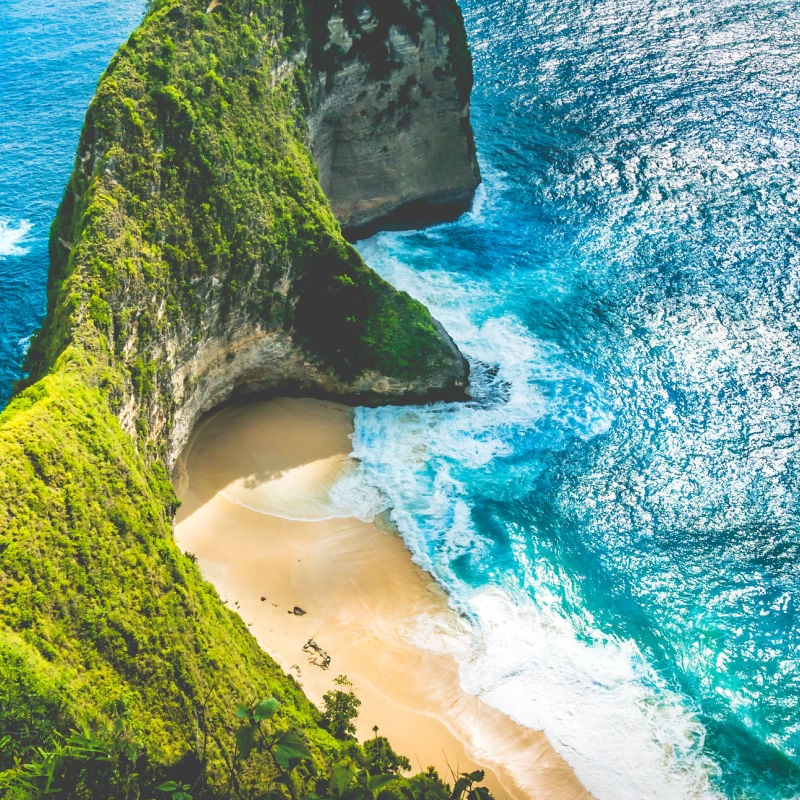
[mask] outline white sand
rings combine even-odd
[[[181,548],[196,555],[200,568],[229,605],[237,609],[263,648],[300,682],[309,698],[318,705],[336,675],[347,674],[361,703],[357,734],[361,740],[373,735],[374,724],[418,770],[432,764],[447,781],[458,772],[485,769],[487,784],[497,799],[592,800],[543,734],[525,729],[460,689],[456,662],[451,657],[421,649],[411,641],[420,624],[456,634],[463,626],[430,576],[414,565],[399,536],[353,518],[318,519],[331,512],[327,489],[354,464],[349,458],[352,410],[324,401],[279,399],[225,410],[201,423],[176,474],[182,506],[176,519],[175,536]],[[302,646],[311,638],[332,659],[328,670],[312,664]],[[296,605],[308,613],[299,617],[290,612]]]

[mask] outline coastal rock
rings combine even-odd
[[[230,1],[199,17],[182,2],[156,14],[162,44],[150,41],[140,28],[112,61],[86,117],[74,173],[53,228],[49,314],[29,354],[31,375],[45,374],[71,340],[91,344],[124,380],[115,387],[115,411],[125,430],[172,469],[201,415],[230,400],[281,393],[324,396],[362,403],[415,401],[464,396],[469,366],[449,336],[424,307],[378,278],[344,240],[316,176],[333,197],[335,213],[347,228],[414,213],[444,217],[467,206],[479,178],[467,115],[471,68],[457,3],[402,0],[386,4],[308,3],[305,16],[287,2],[279,31],[267,9]],[[310,140],[317,163],[313,164],[305,147]]]
[[[360,235],[385,225],[410,225],[457,216],[468,208],[480,178],[469,119],[469,98],[472,82],[471,63],[457,2],[424,3],[414,0],[372,4],[347,0],[340,3],[319,3],[312,45],[312,110],[309,119],[313,154],[319,169],[319,180],[339,221],[351,235]]]
[[[153,764],[172,767],[185,757],[202,724],[204,782],[225,786],[230,755],[235,749],[231,724],[237,700],[278,697],[292,723],[307,729],[316,764],[326,764],[315,710],[200,575],[195,561],[178,551],[171,533],[177,502],[169,474],[201,415],[234,398],[283,393],[324,395],[367,403],[464,396],[468,363],[425,307],[376,276],[346,240],[319,183],[310,148],[309,109],[325,107],[310,63],[316,39],[306,27],[327,4],[332,38],[344,46],[354,24],[331,3],[267,0],[224,0],[210,5],[189,0],[153,0],[141,25],[111,60],[88,110],[70,182],[52,228],[47,317],[28,353],[28,379],[0,415],[0,684],[18,692],[24,715],[2,702],[0,729],[15,732],[7,766],[53,744],[55,730],[116,731],[123,720]],[[362,3],[356,21],[365,35],[380,34],[383,17]],[[425,21],[419,31],[419,47],[439,47],[446,40]],[[411,63],[406,39],[413,27],[400,25],[390,39]],[[444,1],[408,4],[391,1],[380,9],[448,8]],[[344,91],[345,72],[335,75],[330,91]],[[424,113],[422,100],[408,113]]]

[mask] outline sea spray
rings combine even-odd
[[[20,256],[25,255],[28,251],[28,247],[25,246],[25,241],[32,227],[32,223],[24,219],[16,223],[13,223],[6,219],[0,218],[0,258],[14,256]]]

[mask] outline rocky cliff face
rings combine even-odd
[[[168,446],[164,453],[170,468],[175,464],[197,422],[204,413],[231,399],[280,394],[333,397],[363,403],[396,401],[408,402],[461,397],[466,385],[467,371],[461,355],[444,330],[434,322],[450,360],[428,376],[402,377],[387,375],[376,369],[367,369],[352,377],[345,378],[300,344],[290,332],[253,326],[251,320],[226,314],[224,325],[211,325],[200,343],[186,348],[174,358],[175,369],[165,390],[173,395],[175,406],[174,415],[168,419],[163,413],[156,418],[160,424],[169,425]],[[126,430],[135,430],[140,406],[132,394],[129,402],[121,410],[120,417]]]
[[[282,392],[324,395],[362,402],[420,400],[464,394],[468,365],[444,330],[422,306],[379,279],[342,238],[305,146],[311,140],[322,185],[333,195],[333,212],[346,227],[359,227],[411,209],[444,215],[468,203],[478,178],[467,115],[471,69],[455,2],[319,3],[225,2],[200,13],[189,0],[163,4],[114,59],[89,110],[72,179],[53,231],[50,314],[31,356],[32,372],[42,374],[70,341],[94,342],[122,378],[113,395],[115,414],[140,445],[173,465],[200,415],[233,397]]]
[[[370,3],[357,0],[313,4],[312,79],[312,111],[309,117],[312,148],[322,186],[345,230],[357,235],[387,224],[409,225],[454,217],[468,208],[480,178],[469,120],[469,98],[472,81],[471,63],[457,2],[422,2],[415,0]]]
[[[110,63],[88,111],[73,174],[52,229],[47,319],[29,354],[30,379],[0,415],[0,730],[12,732],[11,750],[0,748],[0,772],[49,746],[52,729],[106,731],[120,754],[120,730],[129,731],[154,763],[196,765],[195,779],[224,787],[235,742],[234,704],[272,696],[282,702],[281,727],[301,725],[314,752],[314,777],[328,776],[343,754],[340,745],[320,729],[305,698],[258,647],[239,618],[231,615],[170,537],[175,500],[168,474],[200,414],[237,395],[289,391],[371,400],[423,399],[464,392],[467,362],[425,308],[375,275],[346,241],[320,186],[310,153],[307,115],[313,93],[318,140],[327,103],[319,65],[308,67],[319,38],[306,25],[370,31],[365,2],[355,22],[344,11],[320,18],[323,0],[153,0],[146,19]],[[380,41],[393,43],[392,61],[453,43],[452,27],[437,22],[452,5],[448,0],[409,3],[386,0],[380,10],[404,17]],[[354,62],[361,86],[348,113],[374,112],[368,93],[387,96],[396,79],[381,72],[371,85]],[[435,95],[414,94],[408,76],[407,131],[430,116]],[[345,102],[347,65],[331,70],[330,96]],[[128,792],[100,784],[103,798]],[[273,764],[261,769],[267,785],[276,777]],[[462,136],[464,118],[456,114],[453,123]],[[442,78],[463,93],[466,83]]]

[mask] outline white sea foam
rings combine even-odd
[[[703,727],[680,696],[664,687],[633,642],[614,640],[595,631],[579,638],[571,623],[553,609],[535,607],[532,602],[517,604],[504,592],[493,587],[459,598],[465,610],[475,619],[474,650],[460,663],[463,687],[529,728],[541,729],[571,765],[579,778],[600,800],[707,800],[720,797],[709,785],[714,765],[700,754],[704,736]]]
[[[459,436],[453,421],[469,413],[463,406],[448,423],[447,409],[361,409],[357,415],[356,454],[367,460],[365,473],[391,497],[393,520],[403,535],[415,561],[442,579],[459,614],[448,625],[423,619],[411,636],[418,645],[453,656],[459,662],[462,687],[531,729],[542,730],[575,770],[579,778],[599,800],[709,800],[719,798],[709,783],[715,766],[702,755],[704,729],[684,699],[664,685],[633,642],[614,640],[595,629],[590,618],[569,621],[555,592],[546,590],[555,580],[541,580],[536,602],[526,600],[523,589],[470,588],[449,569],[454,560],[465,554],[477,561],[491,560],[491,544],[474,528],[464,486],[443,463],[431,472],[429,467],[442,453],[430,453],[447,436]],[[491,742],[485,742],[484,757],[492,759]],[[427,455],[423,458],[424,438],[428,437]]]
[[[0,257],[15,256],[25,255],[29,249],[21,245],[32,227],[32,223],[24,219],[15,225],[11,224],[8,220],[0,219]]]
[[[588,438],[608,430],[611,420],[610,411],[595,399],[603,393],[589,375],[581,373],[563,360],[552,343],[535,340],[523,324],[503,309],[508,299],[487,283],[434,269],[417,271],[391,255],[388,237],[377,237],[359,245],[369,264],[380,265],[381,274],[395,286],[424,301],[470,359],[497,367],[496,381],[507,393],[502,406],[472,415],[464,426],[465,438],[458,446],[463,447],[476,431],[516,424],[530,425],[531,421],[551,410],[545,402],[540,387],[544,385],[560,385],[570,378],[578,379],[587,386],[587,399],[581,411],[582,419],[572,419],[577,431]]]
[[[328,517],[354,517],[365,522],[373,521],[378,515],[386,510],[388,506],[386,497],[376,488],[365,481],[361,468],[358,466],[343,473],[331,487],[328,494]]]
[[[459,578],[454,564],[463,557],[485,569],[502,585],[502,566],[491,568],[494,544],[476,527],[471,509],[475,497],[524,498],[541,466],[534,457],[521,465],[507,458],[519,452],[519,438],[541,432],[589,439],[609,430],[614,412],[604,402],[602,388],[562,357],[556,346],[535,339],[524,325],[507,312],[508,302],[490,284],[437,269],[412,269],[392,254],[397,241],[388,235],[361,244],[364,255],[393,283],[426,303],[472,360],[497,365],[497,376],[474,369],[475,380],[487,382],[475,393],[489,398],[488,402],[404,408],[357,409],[355,418],[354,455],[362,461],[363,477],[389,499],[393,519],[417,563],[434,574],[450,592],[452,602],[471,624],[420,626],[413,635],[418,644],[456,657],[464,688],[531,729],[542,729],[598,800],[709,800],[718,798],[710,783],[715,766],[702,755],[704,729],[683,697],[664,685],[633,642],[615,640],[597,630],[590,618],[570,619],[550,580],[531,579],[535,602],[520,587],[472,589]],[[501,396],[491,397],[491,381],[502,387]],[[529,572],[542,568],[528,563]],[[525,552],[516,557],[524,565]]]
[[[454,656],[459,663],[463,688],[528,728],[544,731],[551,743],[571,764],[580,780],[600,800],[717,800],[722,797],[709,784],[715,766],[699,754],[705,731],[681,697],[667,690],[658,680],[633,643],[616,641],[597,633],[580,640],[570,623],[554,611],[535,607],[533,603],[518,604],[497,587],[470,592],[466,589],[456,599],[463,614],[446,619],[421,620],[410,636],[419,647]],[[492,758],[491,742],[485,741],[482,757]],[[475,620],[470,628],[463,613]]]
[[[21,358],[26,358],[33,336],[29,335],[18,340],[17,346],[17,350]]]
[[[420,627],[413,636],[419,645],[451,654],[459,661],[463,687],[529,728],[542,729],[598,800],[707,800],[718,797],[709,786],[713,765],[701,756],[704,730],[682,697],[662,685],[633,642],[616,641],[595,630],[590,619],[582,620],[580,633],[561,611],[558,598],[547,593],[544,580],[536,603],[512,601],[510,593],[496,589],[471,590],[450,570],[454,560],[464,555],[477,562],[491,562],[492,545],[474,526],[466,490],[449,461],[463,456],[479,470],[480,459],[465,444],[467,418],[474,421],[481,411],[462,406],[456,412],[441,408],[415,409],[361,409],[356,416],[355,453],[365,460],[365,474],[391,498],[393,520],[402,533],[415,561],[442,579],[459,611],[474,621],[471,627]],[[474,493],[478,479],[473,474],[469,480]],[[521,589],[513,597],[525,597]]]

